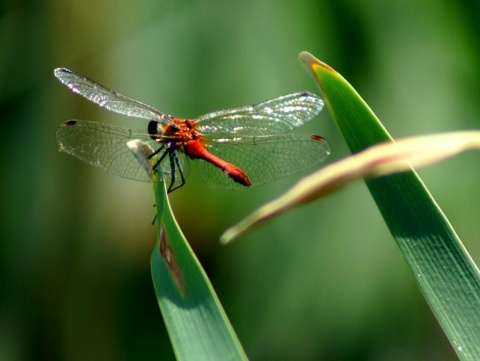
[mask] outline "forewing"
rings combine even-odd
[[[330,154],[330,147],[328,141],[322,137],[316,136],[293,134],[286,134],[277,136],[251,137],[244,137],[240,140],[226,139],[208,142],[207,149],[211,153],[243,170],[247,175],[253,185],[260,185],[291,174],[317,166],[321,162]],[[227,174],[204,160],[197,160],[197,164],[200,169],[202,178],[210,185],[220,188],[243,188],[244,186],[234,182]]]
[[[240,136],[257,136],[282,134],[309,121],[320,112],[324,104],[323,100],[316,95],[308,92],[301,92],[283,96],[254,105],[237,108],[218,111],[207,114],[196,119],[197,123],[197,129],[203,134],[208,135],[209,138],[220,138]]]
[[[115,92],[71,70],[63,68],[58,68],[54,70],[54,75],[73,92],[78,94],[108,110],[129,116],[155,120],[164,123],[170,122],[172,117],[148,105],[127,96]]]
[[[152,150],[157,150],[161,145],[151,139],[147,132],[135,130],[90,121],[74,120],[70,120],[60,126],[57,131],[56,136],[60,146],[60,150],[76,157],[90,164],[103,169],[108,172],[118,176],[134,180],[147,182],[151,180],[149,173],[145,168],[145,165],[140,162],[127,144],[129,142],[133,140],[138,139],[148,144]],[[172,173],[170,166],[169,157],[167,156],[157,169],[163,171],[165,182],[169,185],[172,178]],[[186,176],[189,171],[189,164],[183,153],[178,152],[179,164]],[[176,185],[180,180],[175,180]],[[162,153],[158,153],[159,158]]]

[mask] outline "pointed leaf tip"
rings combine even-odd
[[[321,68],[322,68],[329,71],[333,73],[336,73],[336,71],[328,65],[314,57],[311,53],[304,51],[299,54],[299,60],[307,69],[309,71],[314,75],[316,75],[316,74],[315,70]]]

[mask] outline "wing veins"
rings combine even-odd
[[[323,102],[317,95],[307,92],[300,92],[283,96],[254,105],[252,105],[209,113],[196,119],[199,131],[204,134],[215,137],[217,133],[219,137],[223,137],[227,134],[231,134],[234,136],[247,136],[277,134],[282,134],[309,121],[319,113],[323,107]]]
[[[163,123],[169,122],[172,117],[149,105],[136,100],[132,98],[109,89],[71,70],[63,68],[58,68],[53,72],[57,78],[73,92],[78,94],[106,109],[114,112],[129,116],[159,121]]]

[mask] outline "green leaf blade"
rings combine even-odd
[[[245,353],[205,273],[183,235],[172,213],[163,183],[154,178],[154,188],[157,211],[157,231],[158,239],[151,256],[151,272],[157,298],[172,344],[177,360],[247,360]]]
[[[480,276],[479,271],[446,218],[416,173],[412,171],[366,181],[368,187],[390,230],[432,310],[448,337],[459,357],[463,360],[480,360]],[[375,144],[392,139],[389,134],[368,106],[348,82],[331,68],[307,53],[301,53],[300,58],[315,77],[323,93],[327,104],[351,151],[355,153]]]

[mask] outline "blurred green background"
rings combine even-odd
[[[180,117],[194,117],[213,110],[249,104],[301,90],[320,91],[296,59],[299,52],[306,49],[341,73],[360,92],[394,137],[478,128],[480,108],[480,7],[478,1],[286,1],[88,1],[3,1],[0,10],[0,100],[3,136],[1,141],[2,177],[0,263],[0,360],[170,360],[174,357],[156,302],[150,276],[149,259],[155,236],[152,186],[115,177],[58,151],[54,133],[59,124],[70,118],[87,119],[137,128],[145,127],[147,122],[110,113],[69,92],[52,76],[55,66],[71,68],[107,86]],[[457,359],[420,293],[364,184],[359,182],[326,199],[283,216],[226,247],[219,247],[218,236],[228,227],[293,184],[299,175],[245,191],[214,190],[203,184],[194,168],[186,186],[172,194],[171,201],[179,222],[205,268],[251,360],[453,360]],[[476,261],[480,255],[478,239],[479,169],[478,155],[469,153],[419,172]],[[321,134],[330,140],[333,152],[327,163],[348,156],[348,150],[326,110],[300,132]]]

